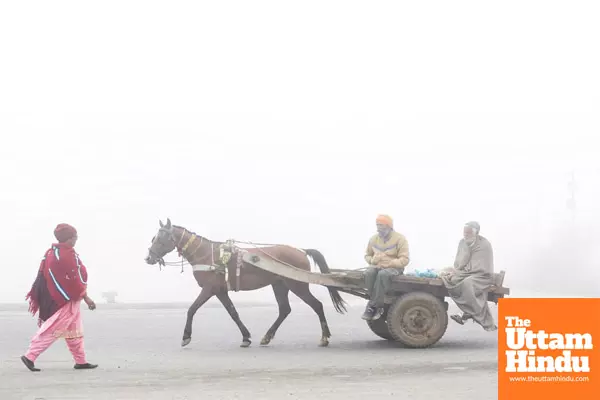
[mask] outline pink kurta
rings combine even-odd
[[[50,347],[57,339],[62,338],[66,339],[67,345],[77,364],[86,364],[83,340],[83,330],[80,306],[81,300],[68,302],[43,323],[36,334],[32,339],[29,349],[25,356],[34,363],[38,356]]]

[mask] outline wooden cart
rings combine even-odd
[[[394,278],[391,290],[386,295],[385,301],[386,305],[384,314],[377,320],[367,322],[370,329],[381,338],[402,343],[405,347],[418,348],[424,348],[432,346],[442,338],[446,331],[448,323],[448,292],[441,279],[437,278],[424,278],[405,275],[401,275]],[[295,280],[336,288],[340,291],[367,299],[363,270],[332,270],[327,274],[305,271],[269,258],[247,253],[242,256],[245,261],[261,269]],[[510,289],[503,287],[505,272],[501,271],[494,276],[494,282],[487,290],[488,301],[498,304],[498,300],[510,294]]]

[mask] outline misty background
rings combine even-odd
[[[89,294],[100,303],[102,291],[117,290],[119,302],[193,302],[199,291],[189,267],[159,269],[144,262],[151,239],[166,218],[210,239],[280,243],[320,249],[332,268],[359,268],[378,213],[389,213],[410,244],[411,268],[442,268],[452,264],[464,222],[476,219],[494,248],[496,270],[506,270],[505,284],[514,294],[600,296],[600,144],[599,5],[595,2],[417,2],[306,1],[301,3],[266,1],[244,2],[73,2],[7,2],[0,4],[0,207],[2,211],[0,302],[24,302],[45,250],[54,241],[53,228],[64,221],[79,229],[78,251],[89,270]],[[235,302],[275,299],[269,286],[261,291],[231,294]],[[312,289],[324,303],[330,302],[322,287]]]

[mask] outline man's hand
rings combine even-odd
[[[89,309],[92,310],[96,309],[96,305],[94,301],[90,298],[87,296],[85,296],[84,299],[85,303],[87,304]]]
[[[381,259],[381,255],[380,254],[376,254],[372,257],[371,262],[371,264],[374,265],[378,265]]]
[[[391,260],[382,260],[378,265],[383,268],[387,268],[391,266]]]

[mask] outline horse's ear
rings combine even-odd
[[[168,218],[167,220],[166,229],[171,229],[172,225],[170,219]]]
[[[164,226],[163,222],[161,222],[163,221],[159,219],[159,224],[162,229]]]

